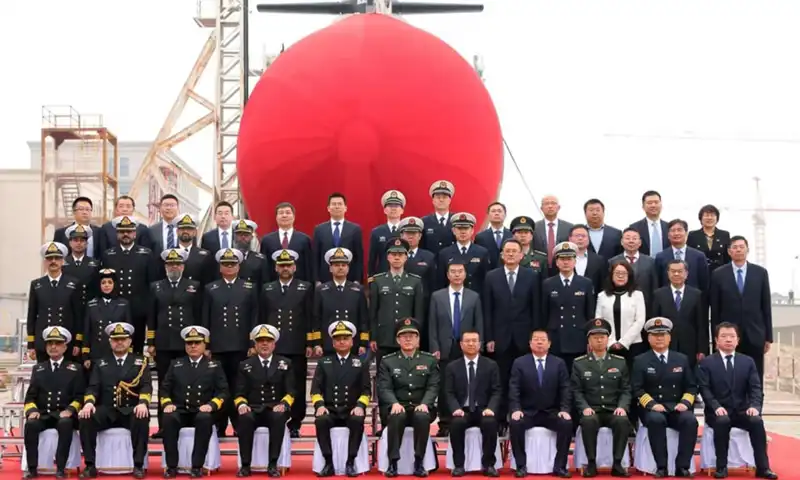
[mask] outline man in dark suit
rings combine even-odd
[[[429,192],[434,208],[434,213],[427,215],[422,219],[424,226],[421,247],[437,255],[440,250],[451,245],[455,242],[455,238],[452,228],[450,210],[450,206],[455,190],[454,185],[450,182],[446,180],[435,181],[430,187]]]
[[[670,349],[680,352],[688,357],[689,363],[693,367],[708,353],[709,345],[709,333],[708,308],[701,291],[686,284],[686,264],[679,260],[670,260],[667,269],[670,282],[668,286],[661,287],[654,292],[653,315],[671,319],[674,327],[672,331]]]
[[[483,300],[485,331],[484,337],[487,351],[498,363],[503,396],[498,415],[500,423],[504,425],[507,411],[507,398],[508,381],[514,360],[528,352],[530,348],[526,343],[530,332],[539,326],[541,310],[541,276],[531,268],[522,268],[519,263],[522,257],[522,246],[518,241],[511,239],[504,243],[502,252],[504,265],[487,273],[484,285]]]
[[[176,195],[168,193],[162,196],[159,203],[159,213],[162,219],[150,226],[148,230],[151,247],[157,257],[163,250],[178,247],[179,239],[177,228],[174,223],[179,213],[179,202]]]
[[[728,322],[737,325],[742,335],[737,351],[753,358],[762,380],[764,373],[764,356],[769,350],[773,341],[773,335],[770,282],[767,270],[746,260],[749,249],[747,240],[741,236],[733,236],[729,252],[732,262],[713,271],[710,292],[711,325],[713,329],[722,322]]]
[[[457,259],[466,265],[467,275],[465,286],[481,294],[483,290],[483,282],[489,266],[489,253],[485,248],[472,242],[476,220],[472,214],[465,212],[453,214],[451,221],[456,239],[456,243],[440,250],[437,259],[438,288],[445,288],[449,282],[447,278],[447,267],[451,260]]]
[[[550,342],[548,333],[544,330],[534,330],[530,336],[530,345],[531,355],[525,355],[515,360],[511,372],[509,388],[509,405],[511,413],[510,436],[513,455],[516,463],[515,477],[520,478],[527,476],[527,453],[525,449],[525,435],[527,430],[534,427],[544,427],[557,433],[557,452],[554,460],[553,474],[564,479],[572,476],[567,469],[567,461],[573,428],[570,413],[572,409],[572,393],[570,387],[570,377],[564,361],[554,355],[549,354]]]
[[[584,207],[584,212],[587,224],[589,236],[589,242],[588,249],[606,259],[612,258],[622,252],[622,247],[621,242],[622,232],[618,229],[604,223],[605,209],[603,202],[598,199],[594,198],[585,202]]]
[[[702,361],[697,369],[699,388],[705,403],[705,424],[713,430],[715,452],[717,460],[715,478],[726,478],[728,473],[727,463],[731,428],[739,428],[748,431],[754,454],[757,478],[777,479],[777,475],[770,470],[767,452],[767,438],[761,411],[763,407],[763,394],[760,375],[752,359],[745,354],[736,354],[735,350],[739,342],[738,327],[732,323],[722,322],[715,328],[715,341],[718,351]]]
[[[266,256],[268,262],[266,282],[277,280],[277,272],[271,258],[275,251],[288,249],[297,252],[299,256],[296,262],[296,269],[295,278],[305,281],[313,281],[312,265],[312,239],[307,235],[294,229],[295,215],[295,208],[291,203],[282,202],[275,207],[278,230],[269,233],[261,239],[260,252]]]
[[[645,213],[645,218],[631,224],[630,227],[638,231],[642,242],[640,253],[654,257],[656,254],[669,247],[668,230],[668,226],[667,222],[660,219],[661,209],[662,211],[661,195],[656,191],[651,190],[646,192],[642,196],[642,207]]]
[[[589,249],[590,243],[589,228],[581,224],[576,224],[570,229],[569,242],[574,244],[577,248],[575,255],[575,273],[590,280],[593,286],[595,293],[601,291],[608,276],[608,263],[605,258],[593,252]],[[551,267],[551,276],[557,274],[559,269],[554,263]]]
[[[232,226],[234,218],[233,213],[233,207],[228,201],[221,201],[216,204],[214,212],[215,228],[203,234],[201,238],[201,246],[210,252],[215,253],[222,249],[232,248],[234,244]]]
[[[110,220],[101,226],[99,232],[96,232],[99,251],[99,258],[102,262],[104,252],[111,248],[119,245],[117,237],[117,232]],[[115,216],[133,216],[135,212],[135,200],[131,197],[126,195],[122,195],[117,198],[115,205]],[[152,242],[149,235],[149,228],[143,224],[137,224],[136,235],[136,245],[143,246],[152,249]]]
[[[590,280],[575,273],[576,254],[577,246],[571,242],[563,242],[556,247],[556,265],[559,271],[557,275],[542,281],[542,319],[539,325],[549,331],[554,351],[566,364],[568,371],[571,371],[573,360],[586,352],[586,343],[585,324],[595,316],[596,294]]]
[[[640,416],[643,425],[647,428],[649,441],[657,469],[655,473],[655,478],[664,478],[668,475],[667,427],[678,431],[679,437],[674,476],[685,478],[692,478],[689,468],[697,439],[698,423],[693,411],[697,388],[693,371],[687,357],[682,353],[669,349],[672,323],[668,318],[656,317],[646,321],[645,327],[651,349],[636,357],[632,368],[631,387],[641,407]]]
[[[659,274],[659,285],[663,287],[670,284],[666,266],[669,260],[682,260],[686,263],[688,270],[687,284],[707,294],[709,286],[709,273],[707,260],[704,254],[686,244],[687,239],[688,225],[685,220],[675,219],[668,223],[668,231],[670,247],[655,255],[656,268]]]
[[[658,286],[658,278],[655,266],[655,261],[652,257],[640,253],[641,241],[640,235],[638,231],[631,227],[627,227],[623,232],[622,239],[623,253],[614,257],[609,260],[609,265],[612,265],[619,261],[628,261],[631,265],[634,271],[637,288],[643,293],[648,318],[653,317],[652,313],[653,293]]]
[[[460,350],[464,353],[461,358],[448,364],[444,373],[445,392],[440,397],[440,409],[446,404],[448,410],[452,412],[450,431],[450,442],[453,453],[453,465],[452,476],[456,477],[465,476],[465,440],[466,430],[471,427],[480,427],[482,439],[482,474],[488,477],[499,477],[495,467],[496,459],[495,454],[498,438],[498,415],[502,394],[502,390],[499,369],[494,361],[479,354],[481,346],[481,337],[478,332],[465,329],[461,333]]]
[[[557,217],[561,207],[557,198],[553,195],[547,195],[542,198],[541,207],[544,219],[536,222],[534,231],[533,248],[535,250],[546,252],[548,258],[547,265],[552,264],[554,260],[553,251],[557,244],[568,240],[570,230],[573,224]]]
[[[374,227],[371,232],[367,268],[368,276],[371,277],[376,273],[384,272],[388,269],[388,265],[386,255],[384,255],[386,243],[389,239],[399,236],[399,223],[403,213],[406,202],[405,196],[400,192],[396,190],[392,190],[384,193],[381,199],[382,206],[387,219],[386,223]]]
[[[330,220],[318,225],[313,232],[312,257],[313,278],[317,285],[331,280],[330,270],[324,259],[325,254],[332,248],[347,248],[353,255],[350,265],[348,280],[363,283],[364,253],[361,227],[357,224],[345,220],[344,216],[347,210],[346,198],[343,194],[335,192],[329,195],[327,209],[330,215]]]
[[[99,231],[100,227],[91,223],[92,219],[93,203],[88,197],[77,197],[72,204],[73,216],[75,220],[72,224],[80,224],[87,228],[92,230],[93,234]],[[54,230],[53,242],[61,243],[69,248],[69,241],[66,230],[70,225]],[[86,255],[92,258],[98,258],[101,253],[95,241],[94,235],[91,235],[87,243]]]
[[[490,224],[488,228],[478,233],[475,238],[475,243],[486,248],[489,252],[489,270],[497,268],[500,262],[501,249],[504,241],[513,237],[510,229],[504,227],[504,223],[506,216],[506,208],[504,204],[499,202],[495,202],[490,204],[487,210]]]
[[[434,292],[431,298],[428,319],[430,351],[440,362],[440,369],[444,370],[450,361],[457,361],[463,358],[458,341],[461,337],[461,332],[468,331],[483,332],[483,313],[479,293],[463,287],[466,276],[466,266],[460,260],[454,259],[449,263],[447,274],[450,283],[448,287]],[[439,402],[439,436],[447,436],[450,419],[450,411],[446,402]],[[441,382],[439,398],[445,398],[445,382]]]

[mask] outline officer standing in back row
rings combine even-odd
[[[531,268],[542,276],[543,279],[548,277],[548,270],[547,253],[533,249],[533,238],[535,226],[535,222],[532,218],[525,216],[520,216],[513,219],[510,225],[510,229],[514,237],[522,246],[523,257],[520,263],[520,266]]]
[[[453,184],[446,180],[440,180],[435,182],[430,186],[429,191],[434,208],[434,213],[427,215],[423,218],[424,228],[421,245],[422,248],[431,252],[435,255],[442,249],[452,245],[455,241],[455,237],[452,231],[450,208],[451,202],[455,192],[455,188]]]
[[[89,300],[97,296],[99,279],[98,278],[98,269],[100,265],[100,261],[86,255],[86,251],[88,244],[88,239],[92,237],[92,229],[79,224],[74,224],[66,228],[65,233],[69,240],[69,246],[70,254],[65,257],[63,270],[66,275],[77,278],[81,287],[81,304],[84,310]],[[76,343],[83,343],[83,338],[76,335]]]
[[[584,478],[597,476],[597,441],[600,428],[607,427],[611,429],[613,440],[613,458],[612,477],[630,477],[621,463],[627,448],[631,426],[628,415],[628,410],[631,402],[630,379],[625,358],[608,353],[608,339],[612,328],[610,323],[601,318],[590,321],[586,327],[590,353],[576,358],[573,364],[571,376],[572,389],[580,420],[581,433],[588,462],[583,473]]]
[[[247,219],[240,219],[234,226],[234,246],[243,254],[243,258],[240,267],[239,277],[254,284],[259,292],[262,290],[269,277],[267,270],[269,263],[265,255],[251,249],[254,234],[258,227],[254,221]]]

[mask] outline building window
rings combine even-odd
[[[132,186],[133,181],[131,180],[122,180],[118,182],[118,187],[119,193],[120,195],[124,195],[129,193]]]
[[[128,157],[121,157],[119,160],[119,177],[123,178],[130,176],[130,161]]]

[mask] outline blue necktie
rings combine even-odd
[[[340,232],[340,222],[334,222],[333,240],[335,248],[340,246],[341,235]]]
[[[726,373],[728,376],[729,382],[731,386],[733,386],[734,376],[734,367],[732,361],[733,355],[726,355]]]
[[[227,231],[223,231],[222,233],[222,237],[221,248],[224,249],[230,248],[229,247],[228,233]]]
[[[174,248],[175,246],[175,240],[174,225],[168,225],[167,247],[168,248]]]
[[[498,248],[501,247],[502,241],[502,232],[498,230],[499,231],[495,231],[495,237]]]
[[[681,305],[681,291],[677,290],[675,292],[675,304],[676,310],[678,310],[679,312]]]
[[[538,362],[537,371],[539,386],[543,386],[544,370],[543,359],[538,359],[537,362]]]
[[[459,296],[460,298],[460,292],[453,292],[454,296],[453,315],[453,339],[459,339],[460,337],[461,312]]]
[[[660,224],[656,222],[651,224],[652,226],[650,242],[651,246],[650,251],[650,255],[654,256],[662,251],[662,241],[660,233]]]
[[[743,293],[744,287],[744,282],[743,273],[742,269],[738,269],[737,272],[736,282],[738,290],[740,294]]]

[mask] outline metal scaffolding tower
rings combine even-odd
[[[754,177],[755,185],[755,210],[753,214],[754,234],[754,245],[755,263],[765,268],[767,267],[766,240],[766,222],[765,211],[760,186],[760,177]]]

